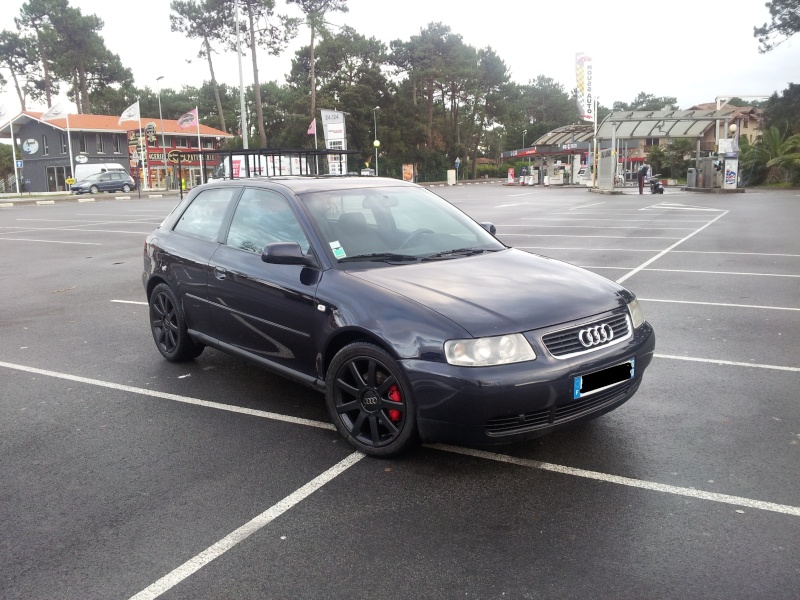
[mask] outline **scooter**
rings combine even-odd
[[[650,181],[650,188],[651,194],[664,194],[664,188],[662,182],[658,178],[659,174],[651,176]]]

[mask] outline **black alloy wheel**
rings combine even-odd
[[[381,348],[365,342],[356,342],[340,350],[331,362],[326,383],[326,402],[331,418],[340,434],[355,448],[370,456],[387,457],[399,454],[416,442],[417,434],[414,404],[411,394],[411,387],[398,363]]]
[[[190,360],[198,356],[203,350],[205,346],[196,343],[190,338],[182,311],[174,294],[169,286],[162,283],[154,288],[149,301],[149,314],[152,334],[158,348],[162,355],[171,362],[182,362]]]

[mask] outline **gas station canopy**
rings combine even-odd
[[[729,107],[718,110],[676,110],[654,111],[613,111],[603,120],[598,129],[598,139],[660,138],[701,138],[712,121],[722,121],[733,118],[734,108]]]

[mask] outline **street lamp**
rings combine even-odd
[[[380,144],[377,138],[377,121],[376,112],[381,107],[377,106],[373,109],[374,123],[374,136],[375,158],[375,175],[378,176],[378,148]]]
[[[157,91],[159,111],[160,123],[161,134],[162,140],[162,148],[164,167],[164,175],[165,189],[167,189],[166,180],[167,182],[167,152],[165,143],[165,139],[161,104],[160,97],[160,82],[165,76],[160,76],[156,78],[157,86]]]
[[[525,135],[527,134],[527,130],[523,130],[523,142],[522,147],[524,151],[525,148]],[[528,173],[530,174],[530,157],[528,157],[528,161],[529,165]]]

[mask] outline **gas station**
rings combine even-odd
[[[738,184],[738,140],[733,106],[718,109],[645,111],[612,111],[598,126],[596,138],[597,152],[596,169],[593,155],[594,129],[593,124],[576,124],[558,128],[540,137],[529,147],[503,152],[501,156],[503,160],[528,158],[529,164],[524,173],[513,173],[513,169],[509,169],[509,182],[524,185],[584,185],[603,191],[612,191],[635,179],[636,170],[646,161],[647,147],[661,144],[661,140],[688,138],[696,141],[695,166],[689,169],[686,188],[690,191],[744,191]],[[711,127],[717,128],[714,152],[701,150],[701,141]]]

